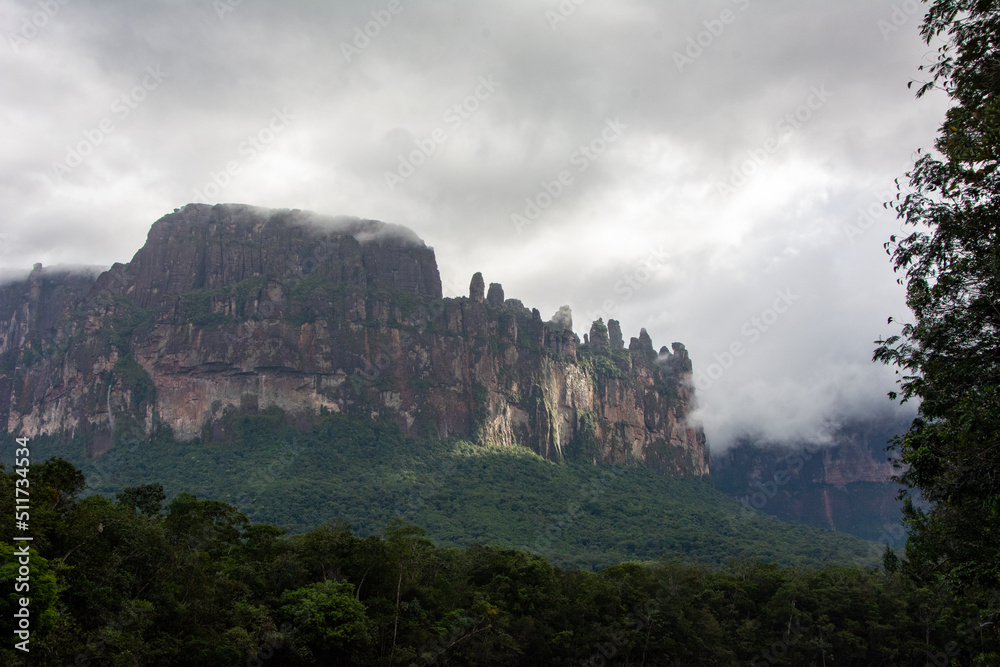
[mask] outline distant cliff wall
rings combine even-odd
[[[906,431],[908,422],[904,419],[849,423],[835,430],[830,443],[820,446],[801,443],[778,445],[745,439],[732,448],[713,454],[711,466],[713,482],[717,488],[747,505],[783,519],[850,533],[897,547],[902,546],[901,503],[896,497],[901,486],[890,479],[896,472],[885,448],[892,436]]]

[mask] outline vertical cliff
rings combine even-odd
[[[128,264],[117,264],[100,275],[54,274],[38,266],[28,279],[0,287],[0,415],[10,432],[26,435],[59,434],[86,438],[95,456],[126,433],[145,435],[168,427],[178,439],[227,440],[227,413],[279,406],[294,420],[322,410],[392,418],[410,435],[473,437],[486,446],[525,446],[554,461],[567,457],[596,462],[640,462],[668,472],[699,475],[708,473],[706,442],[700,426],[688,420],[695,401],[688,377],[692,368],[683,344],[655,351],[645,330],[626,347],[617,321],[594,322],[583,345],[573,331],[568,308],[547,321],[515,299],[506,299],[501,286],[474,275],[468,297],[443,298],[434,252],[408,229],[375,221],[233,205],[189,205],[153,223],[146,242]]]
[[[890,479],[897,473],[885,448],[893,436],[906,431],[909,422],[905,419],[893,420],[852,421],[833,430],[831,442],[820,446],[803,442],[779,444],[743,439],[730,449],[713,456],[712,475],[715,487],[747,505],[783,519],[853,534],[868,539],[900,547],[903,534],[900,524],[902,502],[896,498],[901,486]]]

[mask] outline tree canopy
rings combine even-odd
[[[920,400],[919,412],[908,433],[896,442],[904,469],[900,477],[910,490],[906,513],[911,532],[907,548],[908,562],[929,575],[944,574],[961,586],[1000,588],[1000,231],[1000,100],[1000,4],[993,0],[933,0],[920,29],[927,44],[940,44],[934,63],[920,68],[929,76],[917,88],[918,98],[932,91],[943,91],[953,102],[937,135],[933,151],[920,153],[893,207],[911,231],[901,238],[893,235],[885,246],[906,287],[907,303],[915,319],[903,326],[900,334],[877,342],[875,359],[898,367],[900,398]]]
[[[428,541],[419,527],[392,521],[379,536],[357,537],[346,523],[334,522],[295,536],[269,524],[252,524],[232,505],[179,493],[161,513],[157,486],[125,488],[116,501],[96,494],[78,501],[74,494],[79,476],[68,463],[59,460],[31,465],[34,544],[29,593],[15,593],[16,565],[12,547],[2,545],[0,632],[13,637],[15,595],[30,595],[32,615],[30,653],[0,645],[0,665],[267,665],[271,667],[324,664],[351,665],[758,665],[995,665],[1000,647],[1000,597],[961,598],[937,582],[922,584],[901,571],[885,572],[859,565],[796,569],[739,560],[720,567],[667,558],[648,563],[626,562],[597,572],[556,567],[540,555],[494,545],[442,548]],[[0,494],[0,530],[13,532],[13,493]],[[20,475],[0,467],[0,486],[8,491]]]

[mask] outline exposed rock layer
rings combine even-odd
[[[492,283],[486,298],[482,275],[474,276],[468,298],[443,298],[434,253],[408,229],[375,221],[322,217],[304,212],[229,205],[189,205],[155,222],[136,257],[99,275],[59,274],[36,267],[28,279],[0,287],[0,418],[18,435],[60,434],[86,438],[93,455],[107,450],[125,431],[145,436],[165,426],[179,439],[226,440],[227,410],[255,411],[278,405],[291,417],[321,410],[390,417],[411,435],[472,437],[489,446],[526,446],[554,461],[568,456],[595,462],[641,462],[671,473],[708,474],[708,456],[702,429],[687,420],[694,404],[687,351],[678,342],[656,354],[644,329],[625,349],[618,322],[594,323],[600,342],[584,346],[566,324],[567,311],[555,322],[545,322]]]

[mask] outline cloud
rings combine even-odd
[[[894,13],[890,0],[661,3],[583,3],[561,18],[559,2],[409,2],[386,20],[383,3],[243,2],[220,14],[211,1],[122,3],[98,0],[68,3],[19,48],[0,48],[0,109],[6,130],[0,166],[0,268],[27,271],[33,262],[107,264],[130,259],[156,218],[197,198],[382,220],[410,228],[436,250],[446,295],[463,294],[475,270],[542,313],[570,303],[582,334],[592,315],[620,319],[626,339],[646,327],[657,348],[675,340],[686,343],[696,369],[706,370],[736,341],[747,345],[744,354],[699,396],[712,446],[723,447],[743,428],[777,435],[809,432],[842,414],[893,409],[884,396],[894,378],[869,362],[872,340],[887,332],[885,317],[907,314],[880,244],[899,226],[888,214],[858,221],[894,184],[916,148],[929,146],[947,105],[940,97],[915,101],[906,86],[930,50],[919,41],[915,15],[887,34],[878,24]],[[742,325],[765,312],[783,288],[801,297],[750,345]],[[37,7],[32,1],[0,0],[2,34],[17,34]],[[540,209],[531,224],[518,228],[511,216],[523,215],[530,202]],[[88,154],[67,173],[55,168],[74,151]],[[403,159],[414,171],[390,188],[385,175],[400,172]],[[682,68],[676,63],[694,42],[701,52]],[[149,69],[163,73],[153,87]]]

